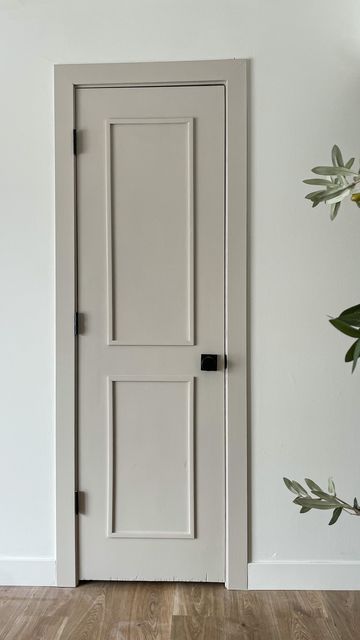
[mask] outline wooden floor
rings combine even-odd
[[[104,583],[95,582],[82,585],[75,589],[0,587],[0,640],[216,640],[303,640],[353,640],[360,639],[360,592],[242,592],[226,591],[222,585],[202,584],[144,583]]]

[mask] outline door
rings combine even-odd
[[[77,158],[78,309],[83,320],[78,345],[78,484],[85,497],[79,518],[79,579],[224,581],[225,550],[224,391],[224,89],[221,85],[76,88],[76,123],[80,143]],[[218,355],[215,371],[214,359],[201,357],[205,354]]]

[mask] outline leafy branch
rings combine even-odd
[[[358,360],[360,356],[360,303],[345,310],[336,318],[331,318],[329,321],[336,329],[345,334],[356,339],[345,355],[345,362],[353,362],[352,368],[352,372],[354,372]]]
[[[304,180],[304,183],[323,187],[322,189],[308,194],[305,198],[313,202],[311,206],[315,207],[322,202],[330,205],[330,217],[333,221],[340,208],[341,203],[348,195],[360,208],[360,168],[358,174],[352,170],[355,159],[351,158],[345,163],[338,145],[334,145],[332,149],[332,166],[319,166],[312,169],[313,173],[323,177]],[[335,485],[332,479],[329,479],[327,493],[311,479],[305,479],[306,489],[296,481],[283,477],[286,487],[297,497],[292,501],[300,507],[300,513],[306,513],[312,509],[333,510],[329,525],[335,524],[343,511],[351,515],[360,516],[360,510],[357,499],[355,497],[352,505],[339,498],[336,494]],[[360,303],[345,310],[336,318],[331,318],[330,323],[338,330],[346,335],[355,339],[355,341],[345,354],[345,362],[352,362],[352,373],[355,369],[360,355]]]
[[[352,200],[360,207],[360,193],[356,192],[357,186],[360,181],[360,170],[356,172],[352,170],[355,158],[351,158],[346,162],[344,162],[342,154],[338,146],[334,145],[332,149],[332,166],[318,166],[313,168],[311,172],[324,177],[320,178],[313,178],[304,180],[304,183],[324,187],[322,189],[311,192],[304,197],[312,202],[312,206],[315,207],[322,202],[331,205],[330,214],[332,221],[339,212],[341,201],[350,195]]]
[[[295,480],[292,481],[285,477],[283,479],[286,486],[296,497],[292,502],[301,507],[299,512],[302,514],[314,509],[327,510],[333,510],[332,516],[329,522],[329,526],[335,524],[343,511],[351,515],[360,516],[360,507],[359,509],[357,498],[354,498],[353,505],[346,502],[337,497],[335,486],[333,479],[329,477],[328,486],[328,492],[325,491],[311,479],[306,478],[305,482],[310,492]]]
[[[355,160],[352,156],[347,162],[344,162],[342,153],[337,145],[334,145],[331,152],[332,162],[332,166],[318,166],[313,168],[312,172],[324,177],[304,180],[306,184],[322,186],[323,189],[309,193],[305,197],[312,202],[312,206],[315,207],[322,202],[331,205],[330,213],[330,217],[333,221],[339,211],[342,200],[350,194],[352,199],[360,208],[360,168],[357,174],[352,168]],[[345,362],[352,362],[352,373],[355,369],[360,355],[360,303],[345,310],[336,318],[331,318],[330,322],[336,329],[345,334],[356,339],[345,355]]]

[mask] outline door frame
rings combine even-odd
[[[224,351],[227,355],[228,363],[225,375],[225,584],[227,588],[246,589],[248,561],[247,419],[247,233],[247,60],[230,59],[202,61],[55,65],[55,192],[56,217],[55,226],[56,267],[56,548],[57,586],[77,586],[77,521],[75,513],[75,491],[77,487],[77,362],[73,321],[77,300],[76,237],[76,160],[73,150],[73,131],[75,127],[75,88],[80,87],[124,86],[223,85],[225,94],[225,306],[224,312],[225,322]]]

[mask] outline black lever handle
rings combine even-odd
[[[201,370],[204,371],[217,371],[218,367],[218,356],[215,354],[201,354]]]

